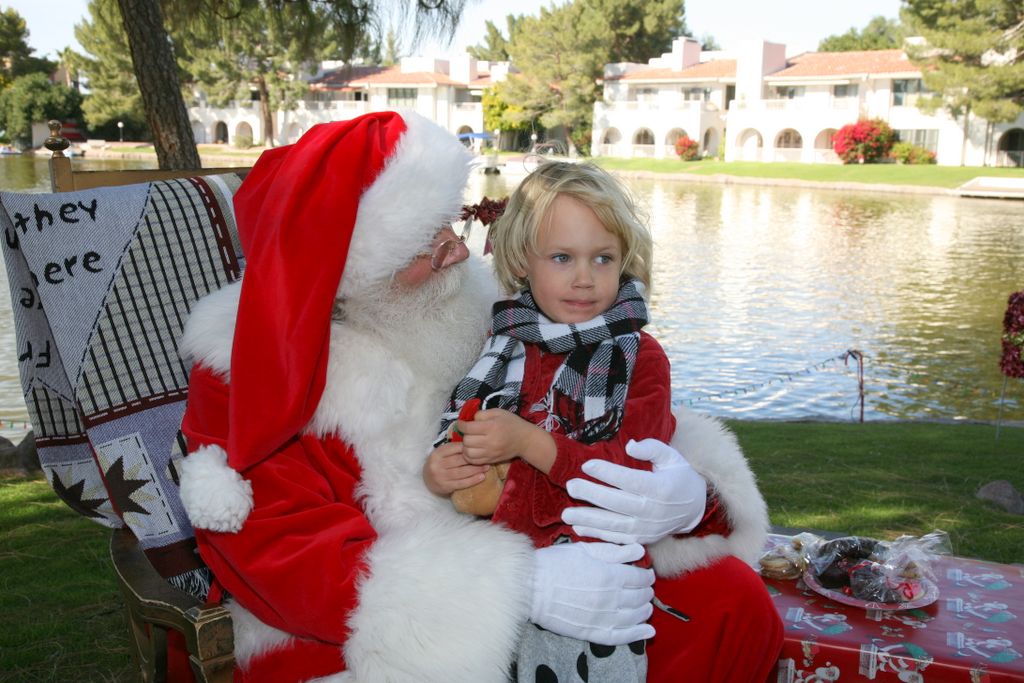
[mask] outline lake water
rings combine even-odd
[[[1024,202],[738,185],[718,185],[626,179],[648,213],[656,244],[651,331],[660,339],[672,362],[674,401],[712,414],[737,418],[784,419],[859,419],[857,365],[839,358],[849,349],[859,350],[864,356],[865,419],[997,419],[1003,380],[998,368],[1002,319],[1010,293],[1024,288]],[[0,302],[0,417],[7,431],[23,431],[26,415],[21,396],[7,293]],[[4,158],[0,160],[0,188],[48,190],[45,162],[38,160]],[[487,176],[474,174],[467,199],[505,196],[522,175]],[[1002,409],[1004,420],[1024,420],[1024,382],[1009,380]],[[146,162],[114,162],[128,168]]]

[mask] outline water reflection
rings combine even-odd
[[[0,189],[35,192],[50,192],[50,186],[47,157],[30,155],[8,156],[0,157]],[[118,170],[156,168],[157,163],[155,153],[152,158],[140,159],[104,159],[84,157],[74,159],[73,162],[78,170]]]
[[[1002,317],[1009,293],[1024,288],[1024,203],[918,195],[885,195],[743,185],[692,185],[669,181],[627,180],[648,212],[656,242],[652,326],[672,360],[674,400],[713,414],[753,418],[857,418],[856,368],[836,359],[849,348],[861,349],[866,357],[866,419],[933,418],[996,419],[1002,379],[998,369]],[[0,421],[24,421],[7,298],[0,308]],[[12,166],[1,159],[0,186],[47,190],[45,161]],[[503,196],[521,176],[473,176],[468,198]],[[1011,381],[1003,411],[1005,419],[1024,419],[1024,383]]]
[[[866,418],[928,418],[996,419],[1002,379],[998,366],[1001,321],[1009,293],[1024,287],[1024,205],[1020,203],[921,195],[884,195],[742,185],[693,185],[671,182],[632,180],[628,182],[646,205],[657,245],[652,303],[655,331],[672,359],[674,399],[714,414],[762,418],[857,417],[856,367],[835,359],[848,348],[862,349],[866,357]],[[1022,420],[1023,387],[1010,382],[1003,416]],[[481,189],[492,196],[504,190],[498,179]]]

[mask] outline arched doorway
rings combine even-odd
[[[818,133],[815,139],[814,146],[815,162],[836,163],[840,161],[834,151],[834,137],[838,130],[831,128],[827,128]]]
[[[719,157],[719,147],[720,135],[718,130],[712,127],[707,129],[704,134],[702,141],[702,152],[708,156]]]
[[[774,156],[776,161],[799,161],[803,144],[802,137],[799,132],[792,128],[788,128],[779,132],[775,140],[775,154]]]
[[[249,123],[243,121],[236,125],[234,135],[233,143],[245,147],[253,146],[252,145],[254,141],[253,134],[253,130]]]
[[[740,160],[747,161],[761,161],[763,142],[762,136],[757,130],[751,129],[747,129],[741,133],[738,138],[739,156]]]
[[[638,128],[633,135],[633,157],[653,158],[655,154],[655,140],[653,132],[647,128]]]
[[[1000,138],[997,148],[997,166],[1009,166],[1020,167],[1024,166],[1024,129],[1018,128],[1014,128],[1005,132]]]
[[[222,121],[217,121],[214,127],[214,142],[217,144],[225,144],[229,142],[227,124]]]
[[[605,130],[602,136],[601,141],[600,154],[603,156],[616,156],[616,148],[622,140],[621,132],[616,128],[612,127]]]
[[[677,152],[675,148],[676,142],[683,137],[689,137],[684,129],[680,128],[673,128],[666,134],[664,142],[664,150],[662,156],[670,158],[674,158],[677,156]]]
[[[673,147],[679,138],[687,136],[686,130],[679,128],[672,128],[667,134],[665,140],[665,144],[670,147]]]

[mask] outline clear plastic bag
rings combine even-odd
[[[917,601],[936,585],[933,564],[935,556],[952,554],[948,534],[942,531],[934,531],[921,537],[902,536],[892,541],[880,541],[865,537],[851,536],[826,540],[812,534],[800,534],[790,543],[775,547],[761,558],[762,574],[771,578],[794,578],[805,571],[813,575],[814,583],[826,590],[838,592],[865,603],[900,604]],[[784,558],[791,569],[781,572]],[[795,567],[805,567],[797,573]]]

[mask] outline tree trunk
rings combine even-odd
[[[969,123],[971,108],[970,104],[968,103],[964,116],[963,133],[963,138],[961,152],[960,165],[961,167],[965,166],[966,148],[969,135]]]
[[[200,168],[201,164],[191,128],[179,81],[177,67],[169,37],[164,26],[158,0],[118,0],[129,43],[133,66],[140,90],[148,126],[152,131],[159,169],[181,169]]]
[[[270,107],[270,96],[266,83],[266,79],[261,75],[256,80],[257,89],[260,99],[260,112],[262,123],[262,139],[259,144],[271,147],[275,147],[275,142],[273,114]]]

